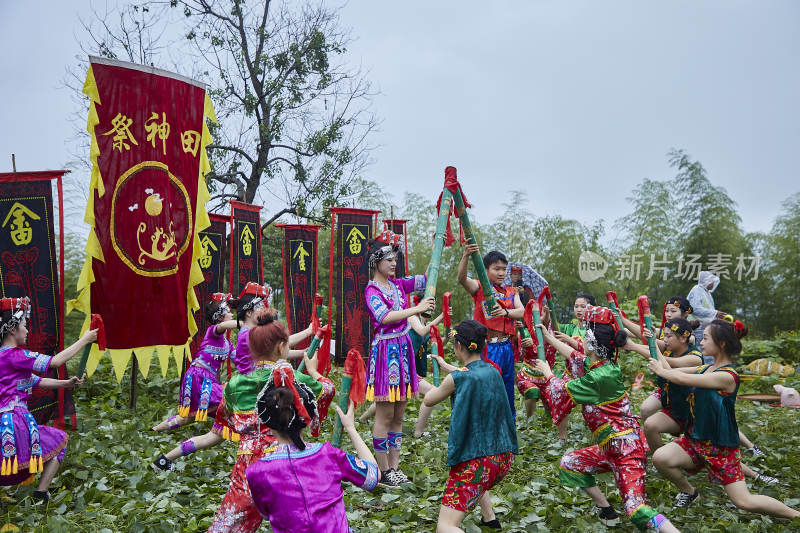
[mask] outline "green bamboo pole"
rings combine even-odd
[[[432,252],[427,273],[427,281],[423,298],[436,297],[436,289],[444,244],[446,229],[453,200],[453,194],[447,189],[443,189],[437,221]],[[427,311],[422,314],[428,319],[432,314],[432,312]]]
[[[480,282],[488,313],[492,310],[497,303],[492,290],[485,267],[479,253],[475,253],[471,255],[472,263]],[[466,209],[461,190],[457,189],[456,193],[453,196],[457,214],[460,220],[465,239],[467,244],[477,244],[477,242]]]
[[[315,352],[321,344],[322,340],[321,330],[318,330],[314,332],[315,335],[306,351],[306,355],[309,359],[313,357]],[[316,305],[316,312],[315,316],[320,317],[323,309],[323,305]],[[303,359],[298,366],[297,369],[298,372],[302,372],[305,367],[305,359]]]
[[[535,325],[541,324],[541,316],[538,303],[533,305],[533,316],[534,328],[538,343],[537,346],[537,356],[539,360],[546,360],[545,354],[544,341],[543,335],[540,329]]]
[[[433,380],[434,386],[438,387],[441,382],[440,374],[440,370],[438,362],[435,358],[431,358],[432,366]],[[431,339],[430,343],[432,354],[444,356],[438,353],[438,343]]]
[[[81,357],[77,374],[78,378],[82,378],[85,372],[88,361],[88,359],[91,349],[92,344],[90,343],[85,346]]]
[[[311,341],[306,351],[306,357],[311,359],[321,344],[322,340],[322,333],[320,329]],[[302,372],[305,367],[305,357],[300,363],[297,368],[297,372]]]
[[[352,377],[348,374],[343,374],[342,381],[339,391],[337,391],[338,397],[337,403],[341,410],[346,413],[349,406],[349,398],[352,381]],[[343,429],[342,422],[337,413],[332,439],[332,443],[335,447],[340,448],[341,444]]]
[[[642,317],[644,321],[644,325],[653,335],[647,337],[647,341],[651,358],[657,359],[657,351],[654,334],[654,330],[652,322],[652,318],[650,310],[649,301],[646,295],[641,295],[637,302],[641,321]]]

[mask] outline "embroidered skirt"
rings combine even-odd
[[[38,426],[33,422],[35,427],[31,428],[29,422],[33,418],[24,406],[18,405],[11,411],[7,411],[1,414],[2,426],[0,433],[0,446],[2,446],[2,460],[12,465],[10,474],[0,475],[0,486],[9,486],[18,484],[28,479],[31,475],[29,467],[33,450],[34,460],[39,461],[39,456],[37,452],[41,451],[41,463],[44,464],[55,456],[61,463],[64,457],[69,436],[63,431],[50,426]]]
[[[181,384],[179,400],[179,415],[185,417],[196,416],[197,411],[205,412],[205,416],[201,417],[204,421],[209,414],[212,418],[216,415],[217,408],[222,398],[222,386],[218,381],[217,375],[209,369],[198,365],[191,365],[187,370]]]
[[[377,339],[372,343],[368,369],[366,397],[368,401],[387,402],[406,401],[411,397],[416,397],[418,392],[416,368],[413,345],[407,332],[399,336],[392,338]]]

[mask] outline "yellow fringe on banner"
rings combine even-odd
[[[206,409],[200,410],[202,409],[198,409],[196,412],[195,417],[195,421],[199,422],[203,422],[207,420],[207,411]]]
[[[172,348],[167,345],[159,345],[154,348],[156,348],[157,356],[159,360],[162,376],[162,377],[166,377],[168,369],[169,363],[169,359]]]
[[[206,93],[204,97],[204,106],[201,144],[199,152],[199,166],[196,203],[195,207],[191,265],[186,297],[187,307],[187,321],[189,336],[185,345],[170,346],[166,345],[139,347],[133,349],[142,375],[146,380],[154,350],[157,354],[163,376],[167,374],[170,348],[179,369],[185,353],[189,353],[189,344],[197,329],[193,313],[200,308],[194,288],[204,280],[198,261],[202,251],[199,233],[211,225],[205,205],[211,199],[204,177],[211,169],[207,154],[207,148],[213,141],[205,119],[218,123],[211,97]],[[76,309],[86,314],[81,334],[87,330],[90,324],[91,309],[90,300],[90,286],[95,280],[92,266],[93,260],[104,261],[103,253],[95,231],[94,203],[96,193],[98,198],[105,196],[105,189],[97,161],[100,154],[95,128],[99,123],[97,108],[101,103],[96,81],[90,65],[82,91],[90,100],[86,129],[90,136],[90,158],[92,165],[88,199],[83,219],[90,227],[86,247],[87,257],[77,282],[78,296],[67,302],[66,314]],[[131,356],[131,349],[108,350],[117,380],[121,381]],[[87,375],[92,376],[102,355],[94,344],[87,365]]]
[[[134,353],[137,359],[139,370],[145,380],[147,379],[153,354],[155,350],[155,347],[151,346],[149,347],[135,348]]]
[[[132,349],[109,349],[108,353],[111,359],[112,364],[118,383],[121,382],[132,354]]]
[[[370,385],[367,387],[366,394],[366,400],[370,402],[374,401],[374,386]]]

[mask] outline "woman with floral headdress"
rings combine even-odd
[[[377,402],[373,433],[373,447],[382,475],[381,484],[392,489],[410,481],[399,468],[399,461],[402,438],[402,421],[408,398],[417,396],[418,388],[413,345],[409,335],[408,317],[433,310],[435,303],[434,298],[425,298],[416,306],[407,306],[409,292],[425,289],[426,275],[411,276],[400,279],[395,278],[400,236],[386,230],[375,240],[370,242],[368,261],[373,278],[365,288],[364,297],[370,314],[374,333],[368,365],[366,399]]]
[[[37,489],[32,493],[35,499],[45,503],[50,499],[48,489],[63,459],[69,437],[65,432],[50,426],[39,426],[26,406],[32,390],[36,386],[48,389],[70,389],[83,383],[83,376],[62,380],[40,377],[33,372],[46,373],[51,367],[56,368],[66,363],[86,345],[97,339],[97,329],[89,330],[73,345],[52,357],[24,349],[28,334],[27,323],[30,312],[30,300],[26,297],[0,299],[0,384],[0,446],[2,450],[2,461],[0,469],[0,485],[8,486],[18,484],[38,473],[42,473]]]
[[[246,469],[257,460],[276,450],[276,440],[270,428],[260,422],[256,406],[258,393],[271,381],[273,372],[292,367],[286,360],[289,355],[289,332],[285,325],[276,320],[276,315],[268,310],[260,310],[256,318],[256,325],[249,330],[249,346],[253,356],[253,367],[249,373],[235,375],[225,386],[212,431],[226,439],[238,441],[237,460],[230,477],[230,485],[212,524],[209,529],[209,533],[256,531],[263,520],[253,500],[245,474]],[[297,381],[307,386],[317,401],[317,415],[310,417],[309,424],[313,435],[318,436],[320,428],[320,420],[325,417],[335,391],[332,383],[317,371],[318,363],[315,357],[305,360],[308,374],[298,373],[294,375]]]
[[[540,324],[544,339],[572,362],[574,379],[555,377],[546,361],[537,360],[537,369],[544,377],[539,383],[543,397],[550,407],[554,423],[559,422],[576,404],[580,404],[585,422],[594,435],[595,445],[569,452],[562,457],[560,468],[560,480],[566,486],[579,487],[590,496],[599,509],[599,518],[603,520],[616,519],[618,515],[597,485],[594,474],[612,471],[621,496],[626,513],[637,528],[669,532],[679,531],[662,515],[647,505],[645,495],[647,445],[641,431],[637,417],[633,414],[615,355],[617,349],[627,347],[628,341],[624,331],[619,331],[610,308],[588,305],[585,311],[586,331],[583,342],[585,353],[581,354],[565,343],[559,340]]]
[[[156,431],[170,430],[189,423],[194,419],[198,421],[205,421],[210,414],[213,419],[222,395],[222,387],[219,381],[219,373],[222,363],[232,357],[234,347],[225,336],[226,332],[236,327],[236,321],[232,320],[232,314],[229,304],[231,294],[213,293],[205,308],[206,320],[211,324],[208,328],[198,350],[185,374],[180,388],[178,414],[171,416],[152,429]]]
[[[303,441],[302,432],[316,413],[317,406],[312,391],[301,382],[296,380],[290,368],[280,368],[273,371],[271,380],[259,393],[256,404],[259,420],[273,431],[278,448],[271,454],[253,463],[245,472],[256,508],[270,523],[270,527],[277,533],[304,531],[349,532],[341,484],[345,480],[369,492],[377,486],[379,473],[374,457],[354,426],[352,401],[346,415],[336,404],[336,410],[342,421],[345,430],[356,448],[358,458],[326,442],[309,444]]]

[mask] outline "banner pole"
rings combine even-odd
[[[133,354],[132,369],[130,384],[130,397],[129,410],[135,411],[137,400],[137,384],[138,364],[137,355]]]
[[[62,178],[60,174],[56,180],[58,197],[59,217],[59,297],[59,351],[63,350],[65,345],[64,332],[64,317],[65,313],[64,304],[64,280],[65,276],[64,239],[63,193]],[[61,429],[65,429],[64,413],[65,409],[64,389],[59,389],[58,394],[58,425]],[[58,370],[59,379],[67,379],[66,365],[62,365]],[[71,424],[74,430],[77,422],[75,413],[71,417]]]

